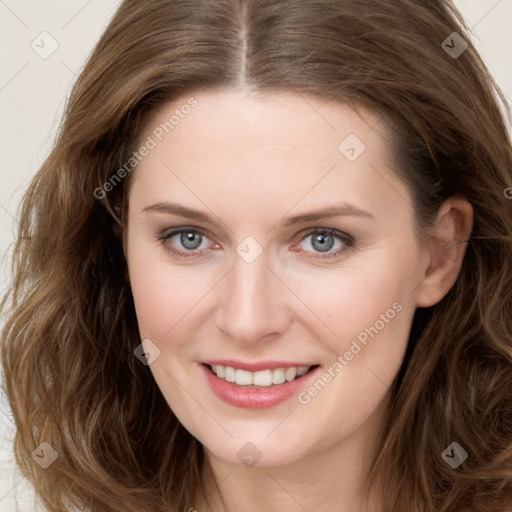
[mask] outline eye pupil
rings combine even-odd
[[[181,240],[180,240],[184,247],[194,250],[195,249],[200,245],[200,243],[196,246],[194,246],[198,238],[200,242],[200,239],[201,235],[197,233],[191,232],[183,232],[181,235]]]
[[[320,234],[313,238],[313,247],[321,252],[326,252],[333,248],[332,247],[334,242],[334,240],[332,236],[327,234]],[[315,246],[315,242],[320,244],[319,247]]]

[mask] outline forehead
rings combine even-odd
[[[234,149],[245,146],[288,147],[298,152],[311,151],[320,146],[324,150],[329,146],[337,153],[340,142],[351,133],[374,146],[382,146],[379,136],[386,128],[380,116],[360,107],[356,113],[348,104],[337,101],[329,101],[324,98],[287,91],[259,93],[241,90],[214,89],[181,96],[159,108],[150,118],[143,129],[141,138],[149,134],[162,143],[166,139],[183,140],[193,132],[195,140],[202,144],[201,148],[218,150],[230,146]]]
[[[390,149],[386,127],[380,116],[364,109],[354,110],[346,104],[291,92],[258,93],[230,90],[210,90],[183,95],[155,111],[140,134],[139,146],[150,140],[152,148],[137,166],[132,185],[148,200],[163,200],[163,196],[181,190],[197,204],[197,197],[229,196],[232,204],[251,201],[262,206],[272,199],[282,202],[284,207],[300,200],[306,207],[308,202],[343,199],[376,203],[396,200],[398,183],[390,187],[389,183],[398,180],[389,169]]]

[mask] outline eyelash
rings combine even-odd
[[[355,240],[349,235],[336,229],[328,228],[311,228],[303,235],[299,242],[301,242],[313,234],[318,233],[325,234],[336,237],[342,241],[345,247],[343,247],[334,252],[328,253],[328,256],[315,256],[307,255],[308,258],[319,260],[328,260],[336,258],[342,253],[353,247],[355,244]],[[199,228],[183,227],[157,235],[156,238],[163,245],[173,237],[183,233],[196,233],[208,238],[208,234],[203,230]],[[169,249],[173,254],[181,258],[190,258],[197,257],[203,250],[193,250],[185,251],[174,249]],[[318,254],[322,253],[314,253]]]

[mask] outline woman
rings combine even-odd
[[[511,146],[499,105],[505,101],[469,40],[458,12],[446,2],[194,0],[137,2],[123,1],[74,87],[57,143],[27,192],[22,209],[9,314],[1,341],[6,387],[17,426],[16,459],[49,510],[140,511],[306,510],[392,512],[508,511],[512,503],[512,259]]]

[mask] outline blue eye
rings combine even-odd
[[[309,239],[312,250],[307,249],[303,252],[309,253],[307,257],[313,259],[330,259],[335,258],[350,248],[354,246],[355,242],[351,236],[338,230],[325,228],[312,228],[300,240],[300,244]],[[206,240],[209,240],[205,232],[201,229],[188,227],[182,227],[162,234],[155,237],[163,244],[177,257],[184,258],[199,257],[208,247],[201,247]],[[338,241],[338,246],[336,247],[336,241]],[[215,247],[219,247],[217,243]]]
[[[315,256],[308,256],[309,258],[318,259],[327,259],[334,258],[338,256],[349,248],[353,247],[355,242],[353,238],[349,235],[340,231],[333,229],[323,229],[315,228],[308,231],[301,241],[301,243],[310,238],[310,245],[313,249]],[[336,238],[340,243],[334,252],[330,252],[336,244]]]
[[[180,257],[196,257],[203,249],[199,249],[203,241],[207,238],[205,233],[203,231],[196,228],[180,228],[156,237],[164,244],[171,245],[170,250],[176,255]],[[167,243],[177,236],[177,241],[185,250],[176,249],[171,246],[175,246],[176,242],[172,244]]]

